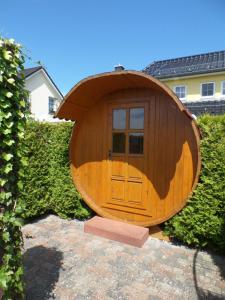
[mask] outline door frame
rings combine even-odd
[[[149,210],[150,206],[148,202],[149,202],[149,189],[147,173],[148,167],[148,138],[149,110],[149,103],[146,101],[134,102],[125,100],[127,101],[122,102],[114,101],[116,102],[111,102],[106,105],[107,118],[107,133],[106,144],[107,144],[105,148],[107,152],[105,155],[107,162],[107,171],[106,178],[107,176],[106,184],[108,188],[104,189],[107,191],[105,196],[105,200],[102,204],[103,207],[135,214],[140,214],[146,216],[151,216]],[[126,176],[126,181],[142,182],[142,192],[143,201],[141,208],[140,205],[141,201],[137,204],[132,204],[127,201],[119,203],[119,202],[111,200],[111,195],[112,181],[113,176],[111,172],[112,166],[112,159],[109,159],[108,153],[110,149],[112,157],[119,157],[123,156],[125,160]],[[113,121],[113,109],[126,109],[126,128],[124,129],[118,130],[118,132],[125,132],[126,137],[125,154],[115,153],[112,152],[112,143]],[[144,170],[142,173],[143,177],[142,181],[141,181],[136,178],[132,179],[128,179],[128,170],[129,158],[143,158],[145,160],[144,165]],[[129,132],[137,132],[135,133],[144,132],[144,137],[143,154],[129,154]],[[144,129],[129,129],[129,120],[130,116],[129,111],[130,108],[139,108],[137,107],[144,108]],[[125,193],[126,196],[126,190]]]

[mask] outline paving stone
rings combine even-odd
[[[150,237],[141,249],[84,233],[83,229],[84,223],[76,220],[63,220],[56,216],[51,215],[23,227],[24,239],[24,253],[23,257],[25,268],[26,300],[48,300],[52,299],[61,300],[163,300],[187,300],[225,300],[225,257],[176,245]]]

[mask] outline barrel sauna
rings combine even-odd
[[[56,113],[57,118],[76,121],[71,139],[70,146],[71,174],[75,185],[85,201],[98,215],[109,218],[147,227],[161,223],[167,220],[182,209],[197,183],[200,170],[199,132],[195,122],[178,98],[168,87],[158,80],[141,72],[124,70],[105,73],[86,78],[73,87],[67,95]]]

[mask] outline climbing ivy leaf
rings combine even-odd
[[[3,153],[2,156],[3,159],[7,161],[9,161],[13,156],[13,154],[9,153]]]
[[[10,163],[6,165],[4,169],[4,173],[7,174],[11,171],[12,171],[13,167],[14,166]]]

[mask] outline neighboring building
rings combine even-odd
[[[207,112],[213,114],[225,114],[225,51],[214,52],[209,53],[158,61],[152,63],[142,71],[159,79],[171,88],[190,111],[194,114],[198,115]]]
[[[25,80],[25,87],[30,93],[29,97],[30,107],[31,113],[36,120],[43,121],[58,121],[53,118],[55,112],[63,98],[62,94],[45,69],[41,66],[38,67],[30,68],[24,70]]]

